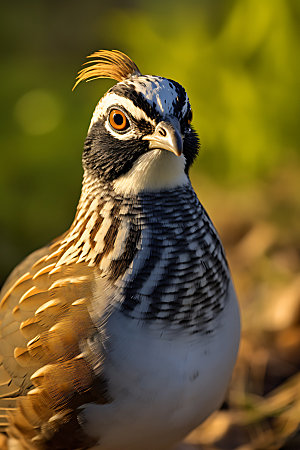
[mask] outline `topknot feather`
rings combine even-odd
[[[79,71],[73,90],[74,90],[81,81],[89,81],[100,78],[109,78],[118,81],[122,81],[134,75],[142,75],[134,62],[125,54],[117,50],[100,50],[88,56],[87,58],[96,58],[83,64],[88,66]]]

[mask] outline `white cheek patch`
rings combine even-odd
[[[109,92],[100,100],[95,109],[89,127],[89,131],[96,122],[104,117],[107,111],[110,107],[115,105],[123,107],[125,111],[127,111],[137,120],[145,120],[155,127],[155,121],[148,117],[144,111],[140,108],[134,105],[131,100],[113,93]],[[122,134],[118,133],[114,133],[111,127],[105,122],[105,125],[109,132],[110,132],[120,139],[128,139],[133,136],[128,134],[131,132]]]

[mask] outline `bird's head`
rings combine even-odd
[[[142,75],[133,61],[126,55],[118,51],[100,51],[90,55],[93,59],[90,64],[79,72],[75,86],[81,81],[99,78],[111,78],[119,81],[99,101],[93,115],[86,140],[83,156],[83,166],[88,175],[95,177],[113,186],[114,190],[124,193],[129,193],[174,187],[188,182],[188,171],[198,152],[199,142],[197,135],[191,126],[192,112],[188,97],[183,87],[177,82],[158,76]]]

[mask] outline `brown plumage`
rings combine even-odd
[[[97,270],[88,267],[86,263],[56,265],[65,250],[61,243],[63,237],[31,255],[17,267],[5,284],[1,292],[0,312],[2,317],[0,343],[2,358],[0,365],[0,431],[8,430],[10,436],[17,438],[24,449],[37,448],[55,448],[60,449],[74,448],[74,442],[83,448],[94,443],[83,432],[76,418],[76,408],[87,401],[102,403],[109,401],[106,391],[105,381],[95,377],[88,362],[89,358],[88,349],[83,356],[79,343],[80,339],[93,335],[94,329],[88,310],[93,282]]]
[[[101,78],[109,78],[117,81],[121,81],[135,75],[142,75],[134,62],[125,54],[116,50],[108,51],[104,50],[100,50],[88,56],[87,58],[96,58],[84,64],[89,66],[82,69],[78,74],[73,90],[74,90],[81,81],[89,81]]]

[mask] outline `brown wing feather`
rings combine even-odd
[[[92,357],[88,353],[82,353],[81,344],[95,331],[88,309],[91,300],[94,269],[83,262],[59,265],[62,251],[59,240],[35,252],[14,270],[1,291],[0,304],[0,427],[7,428],[9,435],[17,438],[24,448],[77,448],[92,444],[82,430],[77,421],[76,408],[88,401],[103,403],[109,401],[104,380],[94,374],[91,364]]]

